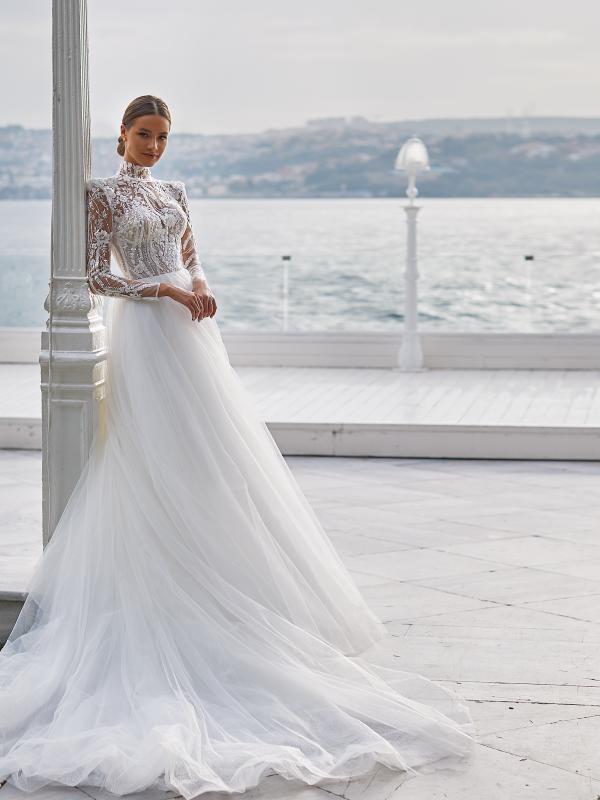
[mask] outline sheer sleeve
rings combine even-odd
[[[110,270],[111,257],[112,211],[105,189],[99,180],[90,180],[87,186],[87,277],[90,290],[96,294],[139,299],[158,300],[159,283],[130,279],[117,275]]]
[[[183,266],[189,271],[193,279],[200,279],[206,281],[206,276],[204,272],[197,252],[190,214],[188,201],[184,182],[178,182],[179,190],[179,202],[186,215],[187,221],[187,226],[182,236],[181,245],[181,250]]]

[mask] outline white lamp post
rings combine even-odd
[[[405,277],[405,300],[404,329],[399,357],[399,366],[404,371],[423,371],[423,357],[418,328],[417,283],[419,275],[417,267],[417,238],[416,229],[417,215],[420,208],[414,201],[418,194],[416,186],[416,175],[430,168],[427,150],[424,144],[419,138],[414,137],[407,140],[398,153],[395,164],[395,169],[405,171],[408,176],[407,195],[410,201],[404,207],[407,219],[407,249]]]

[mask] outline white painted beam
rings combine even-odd
[[[424,332],[420,334],[426,366],[431,369],[600,369],[600,331],[587,333],[526,333]],[[222,336],[232,364],[252,366],[396,367],[400,334],[373,331],[347,332],[295,332],[222,330]],[[32,363],[38,361],[40,329],[0,327],[0,363]]]

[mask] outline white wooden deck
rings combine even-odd
[[[547,370],[435,369],[413,374],[389,368],[302,367],[236,366],[236,370],[284,454],[437,457],[600,459],[600,370]],[[0,447],[41,448],[41,402],[37,364],[0,364]]]
[[[600,371],[534,370],[486,370],[440,369],[414,373],[403,373],[398,370],[358,368],[325,368],[237,367],[236,369],[270,421],[402,424],[453,425],[505,425],[600,426]]]

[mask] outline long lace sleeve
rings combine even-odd
[[[207,280],[200,261],[196,248],[185,184],[182,182],[178,182],[179,194],[179,202],[186,215],[187,221],[187,226],[182,236],[181,245],[182,262],[184,266],[190,273],[193,279]]]
[[[90,289],[95,294],[151,300],[158,299],[159,283],[136,279],[130,279],[116,275],[110,269],[111,257],[112,213],[109,201],[102,183],[96,180],[90,180],[87,186],[87,278]]]

